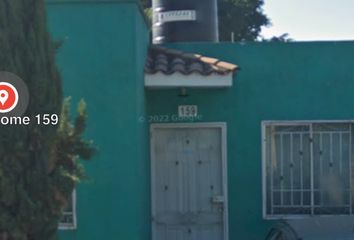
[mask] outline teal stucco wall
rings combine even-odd
[[[143,68],[148,42],[148,34],[147,27],[138,5],[135,1],[51,1],[48,5],[48,16],[50,30],[55,40],[63,40],[65,44],[59,49],[57,61],[63,78],[65,95],[73,97],[73,104],[77,103],[81,97],[87,101],[89,114],[87,136],[94,140],[99,149],[97,156],[90,162],[86,164],[89,180],[79,185],[77,191],[77,209],[78,225],[76,230],[60,231],[60,239],[75,240],[122,239],[129,240],[138,240],[149,239],[150,233],[149,219],[150,213],[149,171],[146,130],[148,124],[138,121],[140,115],[144,115],[145,109],[145,99],[143,81]]]
[[[275,222],[262,220],[261,146],[261,120],[331,120],[354,119],[354,76],[351,71],[354,65],[354,42],[263,43],[215,43],[174,44],[169,47],[218,58],[237,64],[243,69],[235,77],[233,88],[226,89],[188,90],[189,97],[179,97],[179,90],[143,90],[143,69],[148,41],[148,31],[138,5],[133,1],[56,1],[48,3],[49,24],[54,39],[65,41],[58,54],[58,64],[62,72],[65,94],[73,97],[73,104],[83,97],[87,100],[89,116],[87,136],[94,139],[100,151],[92,162],[85,164],[90,180],[79,185],[77,208],[78,226],[76,230],[60,231],[60,237],[65,240],[89,240],[106,239],[139,240],[150,239],[150,172],[148,125],[176,114],[178,105],[189,104],[198,104],[200,117],[199,122],[227,122],[228,147],[229,240],[262,240]]]
[[[147,95],[148,109],[148,115],[146,119],[157,122],[170,118],[177,113],[177,105],[198,105],[200,116],[197,121],[208,122],[227,122],[228,158],[229,223],[230,240],[259,240],[264,239],[274,222],[263,220],[262,215],[261,144],[261,120],[335,120],[354,119],[354,76],[352,72],[354,61],[352,54],[354,50],[354,42],[314,42],[300,43],[261,43],[181,44],[170,45],[169,47],[217,58],[237,64],[242,68],[234,80],[234,86],[228,89],[188,90],[189,97],[179,97],[179,90],[149,90]]]

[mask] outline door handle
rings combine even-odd
[[[213,204],[222,204],[226,201],[225,200],[224,196],[215,195],[217,196],[212,196],[211,201]]]

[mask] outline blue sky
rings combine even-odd
[[[262,29],[262,35],[268,38],[281,35],[283,33],[289,33],[290,37],[298,41],[327,40],[354,40],[354,0],[270,0],[265,0],[264,10],[265,12],[271,20],[272,26]]]

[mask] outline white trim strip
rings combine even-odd
[[[201,88],[219,88],[232,87],[233,83],[233,74],[231,73],[224,75],[218,75],[214,74],[205,76],[195,73],[188,75],[184,75],[180,73],[174,73],[170,75],[166,75],[162,73],[158,73],[154,74],[145,74],[145,88],[176,88],[180,87]]]

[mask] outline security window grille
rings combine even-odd
[[[68,201],[68,205],[64,211],[61,219],[59,225],[59,229],[64,230],[76,229],[76,191],[74,191],[71,196],[71,198],[69,202]]]
[[[265,183],[264,187],[265,199],[265,213],[267,217],[284,217],[302,215],[348,215],[352,214],[353,205],[352,196],[352,162],[351,157],[353,149],[352,144],[352,137],[353,135],[351,123],[303,123],[297,124],[285,123],[273,124],[265,124],[264,155],[265,167],[264,165]]]

